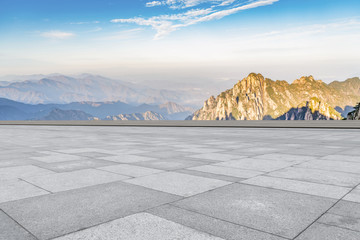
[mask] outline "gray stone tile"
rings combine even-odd
[[[339,202],[327,212],[335,214],[352,218],[356,218],[360,219],[360,203],[352,202],[343,200]]]
[[[74,155],[66,154],[52,153],[54,154],[38,157],[31,157],[32,160],[34,160],[46,163],[52,163],[70,161],[74,161],[88,159],[88,158]]]
[[[249,170],[234,168],[226,167],[211,165],[206,165],[202,166],[199,166],[190,168],[188,169],[193,170],[205,172],[216,174],[224,175],[229,176],[241,178],[249,178],[257,176],[263,174],[264,172]]]
[[[202,154],[190,155],[191,158],[203,159],[204,160],[222,161],[228,161],[236,159],[244,158],[246,156],[241,156],[228,154],[224,153],[204,153]]]
[[[183,149],[178,149],[177,151],[183,152],[194,153],[200,153],[198,154],[207,153],[214,153],[224,151],[223,149],[210,148],[200,147],[196,147],[191,146],[187,147]]]
[[[153,168],[163,170],[176,170],[186,168],[203,165],[208,164],[213,162],[196,161],[188,160],[157,160],[153,161],[148,161],[132,163],[135,165],[151,168]]]
[[[226,181],[233,182],[237,182],[246,179],[235,177],[229,176],[217,174],[210,173],[197,171],[193,170],[185,169],[180,169],[178,170],[173,171],[175,172],[182,173],[191,175],[203,177],[207,178],[211,178]]]
[[[118,164],[119,163],[104,160],[92,159],[87,159],[89,160],[71,161],[64,162],[48,163],[35,163],[32,165],[38,166],[42,168],[61,173],[62,172],[67,172],[91,168],[96,168],[105,166],[114,165]]]
[[[126,164],[117,164],[119,165],[115,165],[104,167],[98,168],[98,169],[106,171],[133,177],[139,177],[153,174],[163,172],[162,170],[155,169],[138,166]]]
[[[345,163],[341,161],[323,160],[314,160],[312,161],[311,161],[299,164],[298,167],[309,168],[319,169],[333,171],[338,171],[351,173],[360,174],[360,161],[359,163],[351,162],[346,162],[346,164],[343,164]]]
[[[229,240],[283,240],[285,239],[271,234],[266,233],[242,226],[225,221],[214,218],[201,214],[183,209],[173,206],[169,205],[165,205],[159,207],[148,210],[149,214],[150,213],[169,220],[192,228],[201,231],[206,232],[219,237]]]
[[[308,229],[298,237],[297,236],[296,240],[359,240],[360,238],[360,232],[357,232],[341,228],[338,227],[315,223]]]
[[[358,188],[355,189],[345,196],[343,199],[344,200],[360,203],[360,189]]]
[[[293,238],[306,228],[310,224],[319,217],[334,204],[336,200],[284,191],[234,183],[234,184],[222,187],[206,193],[195,196],[173,203],[176,206],[237,224],[285,237],[289,238]]]
[[[194,195],[214,189],[231,183],[215,179],[194,176],[185,174],[169,172],[162,173],[136,178],[125,180],[124,181],[129,183],[138,185],[157,190],[185,197]]]
[[[0,181],[0,203],[5,202],[17,200],[42,195],[50,193],[49,192],[34,186],[24,181],[16,179],[11,179],[13,180]]]
[[[111,173],[99,170],[91,169],[84,169],[86,170],[81,170],[70,172],[59,173],[51,174],[44,176],[40,176],[24,178],[26,181],[31,183],[42,188],[52,192],[57,192],[86,187],[101,184],[117,181],[129,178],[128,176],[118,175],[120,174]]]
[[[172,159],[187,156],[193,154],[193,153],[182,152],[180,151],[175,151],[173,148],[172,150],[166,151],[154,151],[141,154],[138,155],[140,155],[148,157],[156,158],[161,159]]]
[[[275,153],[272,153],[268,154],[260,155],[253,158],[269,159],[270,160],[278,160],[293,161],[297,161],[299,162],[313,160],[317,159],[317,157],[308,155],[299,155],[289,154]]]
[[[257,171],[268,172],[274,171],[280,169],[294,165],[295,163],[290,161],[280,160],[269,160],[250,158],[245,158],[243,159],[230,161],[226,162],[222,162],[214,165],[220,166],[237,168],[253,170]]]
[[[242,183],[259,186],[277,189],[295,192],[313,195],[318,196],[331,198],[338,199],[342,198],[343,196],[351,191],[351,188],[329,185],[314,183],[288,179],[264,176],[260,176],[242,181]]]
[[[348,187],[354,187],[360,183],[360,175],[356,174],[345,173],[341,172],[329,171],[318,169],[300,168],[294,167],[287,168],[272,172],[267,175],[271,176],[285,178],[303,181],[313,182],[317,183],[334,185]]]
[[[0,239],[3,240],[36,240],[36,238],[18,224],[12,219],[6,215],[3,211],[0,210]]]
[[[99,159],[116,162],[121,163],[133,163],[138,162],[149,161],[158,160],[155,158],[143,156],[140,156],[127,154],[123,154],[123,155],[110,156],[104,157],[99,158]]]
[[[45,169],[34,166],[29,165],[26,165],[22,166],[10,167],[4,168],[0,168],[0,181],[27,177],[34,176],[51,174],[54,172]]]
[[[331,213],[327,213],[323,215],[317,222],[329,225],[336,226],[352,230],[360,232],[360,219],[352,218],[344,216],[332,214]]]
[[[321,160],[328,160],[343,161],[356,162],[360,163],[360,156],[345,155],[333,154],[332,155],[328,155],[321,158]]]
[[[148,213],[139,213],[119,219],[94,227],[87,229],[58,238],[55,240],[70,240],[79,239],[96,240],[100,239],[105,240],[121,240],[125,239],[138,240],[165,240],[176,239],[199,240],[221,240],[221,238],[215,237],[208,234],[173,222]]]
[[[115,182],[96,186],[41,196],[24,200],[0,204],[0,208],[8,214],[37,237],[42,240],[53,238],[112,220],[146,210],[150,208],[154,207],[180,199],[180,197],[155,191],[138,186],[121,182]]]

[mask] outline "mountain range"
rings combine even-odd
[[[125,103],[119,101],[115,102],[76,102],[65,104],[27,104],[3,98],[0,98],[0,120],[78,120],[105,119],[109,116],[115,116],[121,114],[135,114],[133,113],[141,114],[149,111],[158,113],[161,118],[172,120],[183,120],[188,116],[194,112],[194,109],[190,107],[185,107],[172,102],[168,102],[164,104],[157,105],[143,104],[136,106]]]
[[[198,92],[188,91],[181,89],[176,90],[156,89],[142,85],[138,85],[123,81],[110,79],[102,76],[89,74],[82,74],[78,76],[69,76],[58,74],[51,74],[49,75],[34,75],[28,76],[29,80],[22,80],[26,77],[18,77],[13,81],[0,81],[0,97],[29,104],[67,103],[88,101],[95,102],[113,102],[120,101],[124,103],[135,105],[146,103],[147,104],[161,104],[165,102],[173,102],[192,106]]]
[[[286,81],[274,81],[259,74],[251,73],[247,77],[235,84],[232,88],[221,93],[216,98],[212,96],[204,103],[203,107],[187,118],[187,120],[252,120],[275,119],[296,119],[300,120],[311,119],[339,119],[340,116],[345,117],[355,104],[360,101],[360,78],[351,78],[341,82],[337,81],[327,84],[319,80],[315,80],[312,76],[302,77],[294,81],[291,84]],[[309,114],[299,114],[304,111]],[[308,116],[311,111],[312,117]],[[321,110],[316,112],[314,109]]]

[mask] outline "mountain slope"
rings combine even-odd
[[[291,108],[288,112],[277,118],[275,119],[278,120],[341,120],[342,118],[341,114],[331,107],[326,103],[322,102],[318,99],[317,98],[313,98],[308,101],[304,102],[295,108]]]
[[[54,109],[46,116],[35,120],[55,120],[59,121],[76,120],[94,120],[94,117],[82,111],[74,110],[68,110]]]
[[[356,78],[342,82],[333,83],[328,85],[319,80],[315,80],[312,76],[306,77],[302,77],[296,80],[291,84],[285,81],[274,81],[264,77],[260,74],[251,73],[247,77],[235,84],[233,88],[225,91],[220,94],[216,98],[212,96],[205,102],[203,107],[187,119],[198,120],[248,120],[275,119],[288,112],[291,108],[295,108],[302,103],[313,97],[317,98],[334,108],[339,107],[343,109],[348,105],[353,105],[360,100],[360,95],[356,95],[356,92],[360,91],[360,79]],[[345,95],[350,92],[349,88],[353,89],[350,95]]]
[[[72,77],[56,74],[52,74],[38,80],[30,80],[7,83],[3,82],[0,86],[0,97],[31,104],[48,103],[65,103],[89,101],[94,102],[120,101],[125,103],[137,105],[142,103],[155,104],[161,104],[170,101],[184,103],[191,99],[191,94],[185,91],[177,91],[161,89],[154,89],[140,85],[137,85],[126,82],[118,81],[96,75],[84,74],[76,77]]]
[[[123,114],[120,114],[116,116],[109,116],[104,119],[105,120],[167,120],[165,117],[158,113],[150,111],[148,111],[144,113]]]

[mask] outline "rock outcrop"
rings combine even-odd
[[[349,79],[343,82],[334,82],[330,84],[326,84],[320,80],[315,80],[313,76],[303,77],[296,80],[291,84],[285,81],[274,81],[264,77],[260,74],[251,73],[250,75],[237,83],[233,88],[223,92],[216,97],[212,96],[205,102],[203,107],[187,118],[187,120],[252,120],[275,119],[287,113],[290,109],[295,108],[312,98],[315,97],[322,103],[326,103],[333,108],[338,107],[342,109],[349,105],[353,105],[360,100],[360,78]]]
[[[313,98],[308,101],[304,102],[297,107],[291,109],[286,113],[276,119],[277,120],[341,120],[342,118],[341,114],[338,112],[333,108],[326,103],[321,102],[318,98]]]
[[[360,103],[359,103],[354,107],[355,109],[355,110],[349,113],[348,112],[347,119],[348,120],[360,120]]]

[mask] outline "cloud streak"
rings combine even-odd
[[[131,23],[143,26],[151,26],[156,32],[154,38],[155,40],[160,39],[169,34],[181,28],[207,21],[218,20],[224,17],[249,9],[255,8],[272,4],[280,0],[252,0],[248,1],[240,0],[165,0],[163,1],[154,1],[146,3],[146,7],[165,6],[171,9],[183,10],[181,13],[175,14],[154,16],[149,18],[136,17],[125,19],[112,19],[111,23]],[[192,8],[200,5],[207,5],[207,8]]]
[[[61,40],[70,38],[75,36],[75,34],[69,32],[65,32],[56,30],[52,31],[44,32],[40,35],[43,37],[53,39],[57,39]]]

